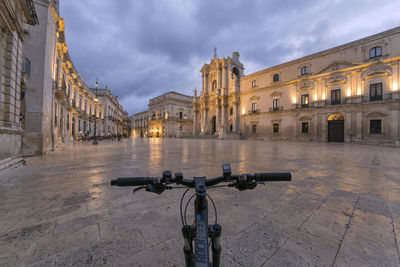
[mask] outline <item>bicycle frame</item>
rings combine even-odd
[[[212,259],[214,267],[218,267],[220,264],[220,255],[221,253],[220,238],[222,230],[220,224],[208,225],[208,202],[206,198],[206,177],[194,177],[193,181],[195,185],[196,193],[196,198],[194,202],[195,216],[195,226],[183,226],[182,231],[184,242],[184,251],[186,266],[189,267],[209,267],[209,255],[208,238],[211,238],[212,248]],[[195,256],[193,253],[193,239],[195,239]]]
[[[184,179],[182,173],[176,173],[174,178],[169,170],[163,172],[162,178],[158,177],[140,177],[118,178],[111,181],[111,185],[120,186],[136,186],[133,192],[144,189],[149,192],[160,194],[167,189],[181,188],[183,187],[171,187],[170,184],[174,184],[182,185],[188,188],[182,196],[180,205],[181,217],[183,226],[182,231],[184,242],[184,251],[186,267],[209,267],[209,244],[208,239],[211,239],[212,249],[212,266],[219,267],[221,251],[220,239],[222,228],[217,222],[217,213],[215,205],[212,199],[206,194],[206,187],[213,187],[222,182],[234,182],[226,186],[234,187],[240,191],[254,189],[258,183],[262,183],[265,181],[291,181],[291,173],[259,173],[251,174],[231,175],[231,170],[229,164],[222,164],[223,176],[207,179],[204,177],[194,177],[193,180]],[[195,217],[195,225],[188,225],[186,221],[186,209],[189,203],[194,196],[196,196],[194,203]],[[215,210],[215,224],[208,226],[208,204],[207,197],[210,198]],[[186,205],[184,215],[182,215],[182,204],[185,194],[191,188],[195,188],[196,192],[189,200]],[[195,256],[193,253],[193,239],[195,242]]]

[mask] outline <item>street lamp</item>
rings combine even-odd
[[[94,125],[94,138],[93,145],[97,145],[98,144],[97,139],[97,128],[96,130],[97,122],[97,103],[95,105],[95,113],[94,120],[95,118]],[[98,101],[97,96],[98,82],[98,78],[96,78],[95,87],[96,87],[95,100],[97,102]]]

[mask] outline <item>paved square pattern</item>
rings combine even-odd
[[[88,142],[67,146],[45,156],[26,158],[26,165],[0,172],[0,266],[184,266],[179,204],[183,189],[167,191],[160,196],[142,191],[132,194],[132,188],[110,187],[110,180],[117,177],[132,176],[159,176],[163,170],[181,171],[187,179],[194,176],[220,176],[222,163],[230,162],[234,173],[274,172],[291,170],[293,177],[292,182],[270,183],[258,186],[254,190],[241,192],[231,188],[217,188],[207,191],[213,198],[218,210],[218,221],[222,226],[222,266],[399,266],[398,240],[400,233],[400,148],[328,143],[200,140],[190,139],[136,139],[117,142],[105,141],[96,146]],[[210,222],[215,217],[210,209]]]

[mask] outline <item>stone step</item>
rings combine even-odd
[[[24,160],[22,156],[13,156],[15,157],[11,157],[1,160],[0,161],[0,170],[5,170],[3,169],[9,168],[15,166],[17,166],[24,163]]]

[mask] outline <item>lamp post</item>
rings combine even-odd
[[[94,120],[95,118],[94,125],[94,138],[93,145],[97,145],[98,144],[97,139],[97,126],[96,128],[97,124],[97,103],[96,103],[95,108],[95,113]],[[97,102],[98,101],[97,96],[98,83],[98,79],[97,77],[95,84],[96,89],[95,96],[96,97],[95,100]]]

